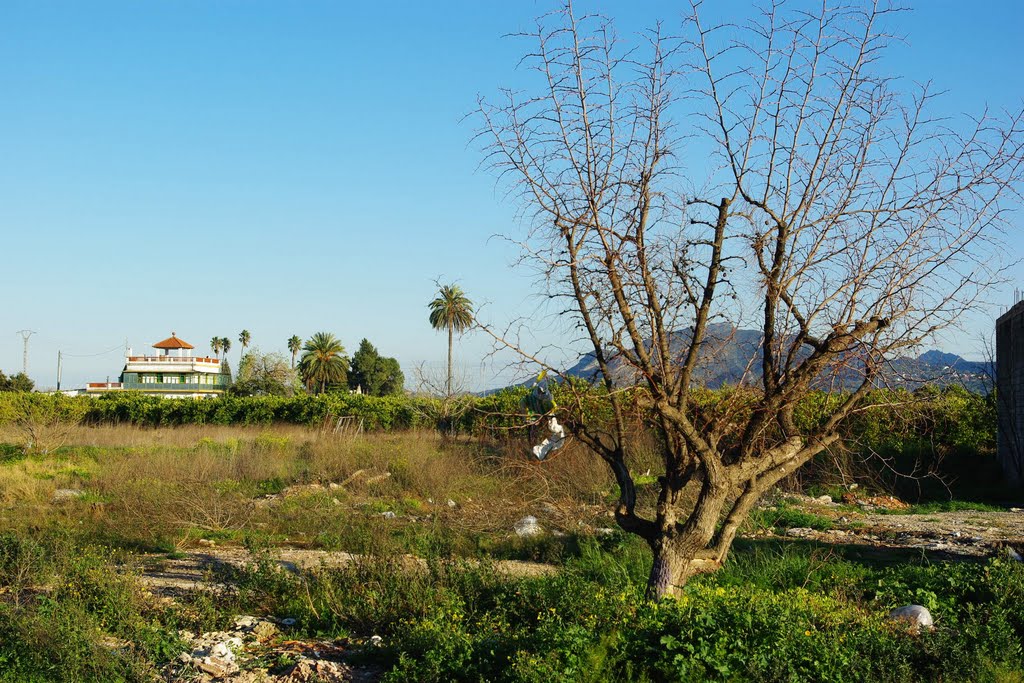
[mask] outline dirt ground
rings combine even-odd
[[[797,495],[796,501],[800,509],[830,520],[833,528],[824,531],[798,527],[785,530],[786,537],[807,539],[825,543],[863,546],[878,549],[918,549],[937,559],[952,559],[981,558],[999,555],[1024,555],[1024,508],[1011,508],[1006,511],[963,511],[916,514],[900,514],[896,507],[903,506],[892,498],[893,508],[887,509],[885,499],[878,504],[865,503],[851,505]],[[753,537],[768,535],[763,533]]]

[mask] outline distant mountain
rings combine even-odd
[[[710,388],[737,384],[743,381],[753,382],[758,380],[762,355],[761,346],[762,336],[759,331],[735,328],[726,324],[709,325],[695,381]],[[928,384],[940,386],[956,384],[980,393],[988,392],[990,385],[989,378],[994,376],[992,363],[968,361],[957,355],[931,349],[916,358],[906,357],[895,359],[889,366],[879,385],[896,386],[912,389]],[[593,381],[599,380],[601,376],[594,353],[584,355],[566,371],[567,375]],[[616,384],[626,385],[637,381],[632,368],[614,358],[610,363],[613,380]],[[688,350],[692,332],[686,330],[672,333],[670,339],[670,353],[679,358]],[[838,377],[838,385],[830,383],[833,388],[852,388],[859,383],[858,373],[853,369],[845,376]]]

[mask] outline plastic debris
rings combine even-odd
[[[908,605],[891,610],[887,616],[887,619],[905,622],[909,624],[912,630],[916,632],[923,628],[931,630],[934,626],[933,618],[929,610],[923,606],[919,605]]]

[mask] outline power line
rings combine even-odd
[[[83,358],[95,357],[105,355],[117,350],[125,348],[123,344],[120,344],[112,348],[101,352],[90,354],[74,354],[66,353],[62,354],[66,357]]]

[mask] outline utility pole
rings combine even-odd
[[[57,368],[57,377],[56,388],[59,393],[60,390],[61,383],[62,365],[62,351],[58,351]]]
[[[23,338],[23,374],[27,377],[28,349],[28,342],[31,335],[35,333],[35,331],[26,329],[17,332],[16,334],[20,334]]]

